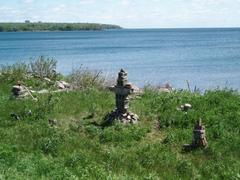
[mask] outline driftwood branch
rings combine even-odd
[[[26,89],[26,90],[30,96],[31,96],[33,100],[37,101],[37,98],[34,97],[31,92],[26,86],[22,85],[23,88]]]

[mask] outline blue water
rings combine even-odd
[[[82,65],[93,70],[101,70],[107,75],[112,76],[116,76],[120,68],[126,69],[129,74],[129,80],[139,86],[149,83],[157,85],[169,82],[176,88],[187,88],[186,81],[187,79],[192,87],[196,86],[200,89],[206,89],[219,87],[240,88],[240,29],[137,29],[128,30],[93,31],[69,32],[28,32],[0,33],[0,64],[11,64],[20,61],[28,61],[30,57],[34,58],[42,55],[52,57],[58,60],[58,70],[66,74],[70,73],[73,67]]]

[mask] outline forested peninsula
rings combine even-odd
[[[0,23],[0,32],[19,32],[28,31],[32,32],[39,31],[72,31],[91,30],[97,30],[116,29],[121,29],[121,27],[117,25],[106,24],[90,23],[51,23],[35,22],[25,21],[25,23]]]

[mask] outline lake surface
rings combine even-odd
[[[0,33],[0,64],[11,64],[20,61],[28,61],[30,57],[35,58],[41,55],[55,58],[58,62],[58,70],[66,74],[70,73],[73,67],[77,67],[81,65],[92,70],[102,70],[106,75],[115,76],[121,67],[128,71],[130,81],[139,86],[149,83],[157,85],[169,82],[176,88],[187,88],[186,80],[190,81],[190,86],[202,89],[200,90],[219,87],[240,88],[240,29],[233,29],[131,29],[99,31],[59,32],[28,32]]]

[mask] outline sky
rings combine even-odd
[[[24,22],[25,20],[29,20],[33,22],[37,21],[48,22],[90,22],[116,24],[126,28],[180,28],[203,27],[240,27],[240,0],[0,0],[0,22]]]

